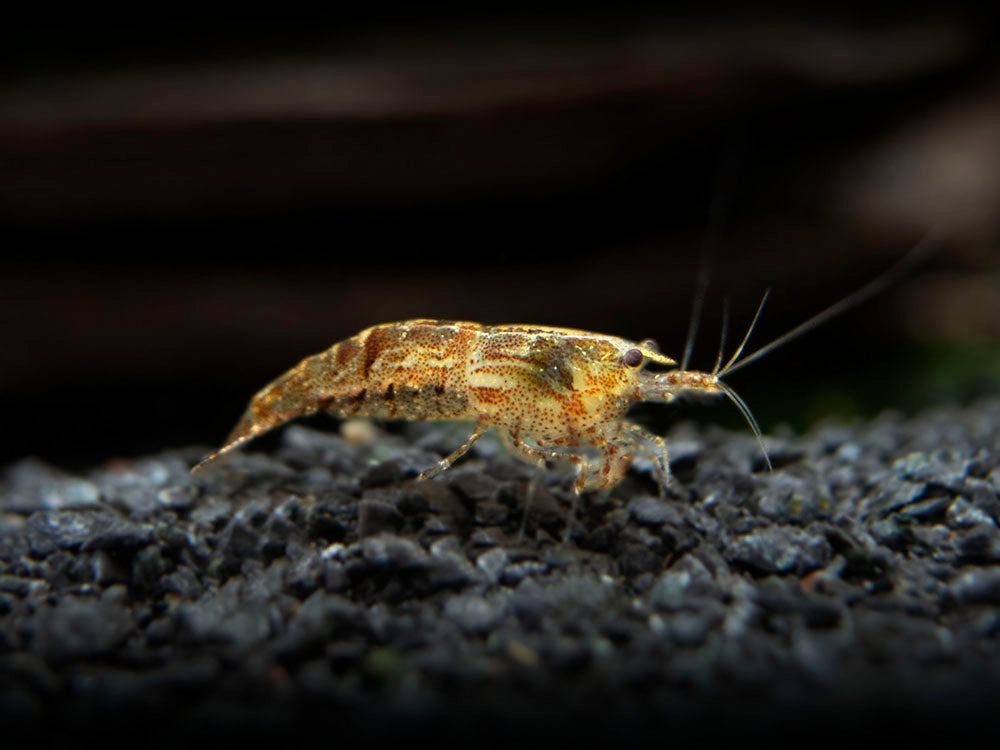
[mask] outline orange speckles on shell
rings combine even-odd
[[[339,343],[334,347],[335,355],[335,364],[338,369],[346,368],[353,359],[357,356],[361,349],[361,347],[356,338],[351,338]]]

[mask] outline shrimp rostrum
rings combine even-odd
[[[761,311],[763,300],[739,348],[723,367],[721,347],[712,372],[687,370],[687,352],[681,365],[659,352],[652,340],[639,342],[575,329],[521,325],[486,326],[477,323],[419,319],[373,326],[305,360],[258,392],[223,446],[195,467],[195,472],[250,440],[294,418],[325,411],[339,417],[361,416],[414,420],[463,420],[475,423],[469,439],[418,477],[425,480],[452,466],[488,429],[495,429],[516,455],[537,466],[551,460],[576,464],[576,492],[613,487],[620,482],[638,453],[650,458],[659,469],[661,490],[669,480],[667,446],[663,438],[626,419],[627,411],[638,402],[670,402],[685,393],[725,395],[740,409],[764,449],[759,429],[744,402],[721,378],[877,293],[901,275],[917,259],[940,244],[929,235],[888,272],[750,355],[739,358]],[[652,363],[659,371],[645,369]]]

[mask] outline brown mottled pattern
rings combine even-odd
[[[368,378],[375,363],[385,352],[398,344],[401,330],[395,327],[387,326],[380,326],[369,330],[362,342],[363,352],[363,359],[361,367],[361,374],[362,378]]]
[[[333,358],[337,369],[340,370],[347,368],[351,362],[358,354],[361,350],[361,346],[358,342],[356,337],[341,342],[333,347],[331,351],[335,353]]]
[[[539,446],[578,444],[582,433],[591,434],[590,443],[597,447],[605,438],[605,433],[588,429],[595,417],[602,422],[611,422],[621,417],[633,398],[620,396],[634,382],[635,368],[626,368],[622,363],[622,354],[634,345],[622,339],[569,329],[516,326],[500,326],[486,331],[475,353],[469,373],[469,387],[481,417],[488,423],[517,434],[526,434]]]
[[[475,414],[468,412],[468,399],[464,394],[460,367],[479,327],[471,324],[416,320],[405,323],[377,326],[362,332],[354,340],[358,341],[362,359],[360,366],[345,367],[338,380],[337,389],[341,395],[327,407],[336,414],[413,419],[475,419]],[[361,403],[351,399],[361,388],[365,388],[365,396]]]

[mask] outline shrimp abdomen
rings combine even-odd
[[[466,388],[464,364],[481,326],[477,324],[423,320],[375,326],[305,359],[256,393],[222,447],[195,467],[197,471],[242,444],[295,418],[325,411],[340,417],[362,416],[417,420],[473,419]]]

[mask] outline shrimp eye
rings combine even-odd
[[[643,362],[643,356],[640,350],[636,349],[629,349],[624,356],[624,363],[629,367],[637,367]]]
[[[658,352],[659,348],[658,343],[653,339],[649,338],[644,340],[640,344],[640,346]]]

